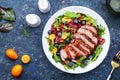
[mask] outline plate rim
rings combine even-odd
[[[91,9],[83,6],[69,6],[69,7],[65,7],[65,8],[61,9],[54,13],[53,14],[48,20],[44,28],[44,27],[43,34],[42,34],[42,47],[43,47],[43,50],[48,60],[50,61],[50,63],[52,63],[52,65],[54,65],[56,68],[58,68],[59,70],[63,71],[63,72],[72,73],[72,74],[80,74],[80,73],[84,73],[92,70],[94,69],[97,67],[102,63],[105,58],[109,50],[109,47],[110,47],[110,33],[107,25],[106,22],[104,20],[98,13]],[[55,17],[57,15],[57,16],[60,16],[58,14],[60,14],[60,12],[68,9],[72,9],[72,8],[82,8],[88,10],[96,14],[95,15],[97,15],[97,17],[99,17],[101,21],[102,20],[103,23],[104,23],[106,29],[107,29],[107,33],[109,37],[108,38],[108,40],[107,40],[108,42],[107,42],[108,44],[107,44],[108,47],[107,47],[106,54],[104,55],[104,58],[101,60],[101,62],[99,62],[99,64],[96,65],[95,67],[90,69],[90,70],[82,71],[82,72],[75,72],[71,70],[65,70],[65,69],[61,69],[61,68],[59,68],[58,66],[55,65],[55,64],[58,64],[55,61],[53,62],[50,60],[50,56],[46,54],[46,50],[45,47],[44,47],[45,45],[44,45],[44,38],[46,37],[44,35],[45,34],[45,29],[46,29],[46,27],[49,24],[49,21],[51,20],[51,18]],[[83,13],[82,11],[81,13]],[[94,62],[91,62],[94,63]],[[74,11],[74,12],[76,12]],[[62,13],[62,14],[64,14]],[[48,53],[48,54],[50,54]],[[97,60],[95,62],[96,62]],[[90,65],[88,64],[88,65]],[[64,67],[62,66],[64,68]],[[79,11],[80,12],[80,11]],[[46,41],[47,42],[47,41]],[[52,54],[51,54],[52,55]],[[51,57],[52,57],[52,56]],[[55,64],[54,64],[55,63]],[[60,64],[60,63],[59,63]]]

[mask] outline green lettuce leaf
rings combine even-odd
[[[0,7],[0,19],[3,19],[9,21],[15,21],[16,19],[16,17],[15,13],[12,8],[6,8]]]
[[[95,50],[94,50],[93,54],[93,58],[90,60],[95,61],[96,61],[102,50],[103,50],[102,45],[101,43],[100,46],[99,44]]]
[[[64,16],[67,18],[79,18],[81,15],[74,12],[67,11],[65,14],[64,12]]]
[[[53,54],[53,58],[55,61],[56,62],[61,62],[61,58],[60,57],[55,54],[57,53]]]

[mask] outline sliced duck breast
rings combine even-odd
[[[75,33],[77,34],[74,34],[74,38],[78,38],[79,39],[80,38],[81,39],[87,44],[91,47],[94,48],[95,47],[94,44],[93,44],[86,39],[85,36],[78,34],[80,33]]]
[[[92,34],[93,33],[89,30],[84,29],[86,28],[80,28],[82,29],[78,29],[78,33],[87,35],[97,46],[98,40],[98,38],[94,36],[96,35]]]
[[[96,28],[92,26],[84,25],[85,26],[80,26],[82,27],[78,29],[77,34],[76,32],[73,36],[73,38],[70,43],[64,46],[60,51],[60,56],[62,60],[65,64],[68,64],[68,61],[66,60],[69,60],[76,63],[80,57],[84,56],[85,57],[89,56],[89,54],[91,54],[96,47],[98,43],[97,29]]]
[[[81,56],[85,56],[86,57],[85,53],[80,50],[72,44],[69,44],[69,46],[71,46],[75,51],[79,53],[78,55]]]
[[[90,30],[96,34],[97,34],[97,29],[93,26],[83,25],[85,26],[81,26],[81,28],[85,28]]]

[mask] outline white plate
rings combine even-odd
[[[58,11],[50,18],[45,26],[42,36],[42,41],[43,47],[45,54],[50,62],[56,67],[61,70],[68,73],[75,73],[73,74],[83,73],[87,72],[97,67],[104,59],[107,54],[108,50],[109,50],[110,40],[110,36],[108,28],[105,22],[99,14],[98,14],[94,11],[88,8],[80,6],[70,6],[72,7],[67,7],[62,9]],[[48,36],[48,30],[50,30],[51,26],[51,24],[56,20],[54,19],[60,15],[64,15],[62,14],[66,12],[67,11],[69,11],[78,12],[91,15],[93,18],[97,19],[97,23],[100,24],[105,27],[105,34],[103,35],[103,39],[104,37],[106,41],[105,42],[103,45],[103,50],[96,61],[94,62],[92,62],[89,64],[84,68],[78,67],[74,69],[76,70],[68,69],[70,70],[65,70],[63,66],[64,65],[62,65],[59,63],[57,63],[53,60],[52,55],[49,50],[48,51],[49,46],[46,39],[44,38]]]

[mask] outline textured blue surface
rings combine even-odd
[[[105,4],[105,0],[49,0],[51,5],[51,10],[49,13],[43,14],[39,11],[37,3],[38,3],[38,0],[0,0],[0,6],[6,7],[11,7],[15,10],[17,18],[15,23],[14,21],[15,27],[13,28],[15,29],[8,33],[0,33],[0,80],[105,80],[107,77],[111,69],[111,65],[110,62],[118,50],[120,50],[120,17],[110,14]],[[57,11],[68,6],[84,6],[90,8],[94,10],[103,17],[103,18],[106,22],[109,28],[111,36],[111,41],[110,48],[108,54],[103,62],[98,67],[91,71],[83,74],[78,74],[76,75],[65,73],[57,69],[49,62],[44,53],[42,47],[42,33],[45,25],[48,19]],[[42,20],[40,27],[36,28],[32,28],[28,27],[25,20],[25,16],[30,13],[34,13],[40,16]],[[19,78],[15,78],[11,76],[10,71],[12,67],[13,66],[18,63],[23,65],[23,73]],[[5,56],[5,50],[8,48],[15,48],[15,49],[19,55],[19,59],[17,61],[13,61],[9,59]],[[25,53],[29,54],[31,57],[32,58],[30,63],[26,65],[22,64],[20,60],[20,57]],[[115,70],[111,78],[111,80],[120,80],[120,68],[119,68]],[[21,24],[25,24],[25,26],[30,33],[30,37],[25,37],[20,26]]]

